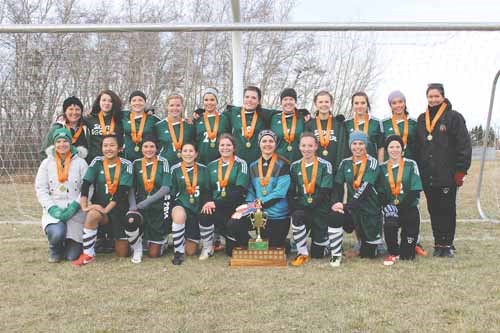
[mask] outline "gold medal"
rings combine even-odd
[[[195,203],[195,199],[193,195],[190,195],[189,200],[190,203],[193,204]]]
[[[227,194],[224,188],[221,192],[221,197],[226,197]]]
[[[59,189],[61,192],[66,192],[66,187],[63,185],[61,185]]]
[[[322,154],[323,156],[327,156],[328,154],[328,150],[324,149],[326,150],[323,150]]]
[[[263,196],[264,195],[267,195],[267,190],[264,188],[262,191]]]
[[[393,202],[394,202],[395,205],[398,205],[400,202],[398,198],[395,198]]]
[[[181,152],[179,150],[177,153],[177,156],[180,160],[181,156]]]
[[[216,146],[215,142],[210,142],[210,146],[211,148],[215,148]]]
[[[138,145],[137,144],[134,148],[135,153],[136,152],[139,152],[140,149]]]
[[[251,142],[247,141],[245,145],[246,145],[246,148],[251,148]]]
[[[289,145],[288,144],[287,149],[290,153],[291,152],[293,148],[291,147],[293,146]]]
[[[428,142],[429,141],[432,141],[433,139],[432,133],[431,135],[430,133],[427,137]]]
[[[310,205],[313,201],[313,200],[312,196],[308,196],[310,197],[307,197],[307,201]]]

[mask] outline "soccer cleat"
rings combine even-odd
[[[297,267],[301,266],[305,264],[309,261],[309,256],[307,255],[302,255],[298,254],[296,258],[291,261],[290,264],[295,267]]]
[[[442,257],[443,247],[439,245],[435,245],[433,255],[435,257]]]
[[[142,262],[143,252],[142,247],[139,249],[134,251],[131,260],[132,263],[137,264]]]
[[[330,260],[329,265],[332,267],[340,267],[342,259],[342,257],[340,256],[332,256]]]
[[[172,264],[175,265],[181,265],[183,263],[184,259],[184,254],[179,252],[175,252],[172,260]]]
[[[72,262],[71,264],[76,267],[80,267],[87,264],[91,263],[95,261],[95,257],[93,256],[88,255],[84,253],[82,253],[79,258],[73,261]]]
[[[397,260],[399,260],[399,256],[394,255],[390,255],[385,258],[383,263],[385,267],[386,266],[390,266],[394,265]]]
[[[420,256],[424,256],[424,257],[428,256],[428,252],[423,248],[421,244],[417,244],[415,248],[415,253]]]
[[[213,249],[203,248],[199,257],[199,260],[206,260],[213,256]]]
[[[451,247],[453,246],[444,246],[446,247],[442,247],[441,254],[440,256],[442,257],[453,258],[455,257],[455,250]]]

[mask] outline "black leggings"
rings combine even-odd
[[[434,239],[435,241],[435,245],[443,245],[448,246],[453,245],[456,227],[456,201],[457,187],[453,186],[448,188],[428,187],[424,187],[424,191],[426,196],[428,208],[430,216]]]
[[[384,224],[384,234],[386,243],[388,248],[388,252],[392,255],[400,255],[402,259],[415,259],[415,248],[419,234],[420,222],[420,215],[417,207],[410,207],[405,209],[400,208],[398,212],[399,218],[399,225],[389,224]],[[400,242],[398,242],[398,232],[401,227]]]

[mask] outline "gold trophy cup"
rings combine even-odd
[[[256,230],[256,240],[250,240],[248,246],[249,250],[268,250],[268,241],[261,238],[261,229],[265,228],[267,221],[267,215],[262,211],[261,207],[262,203],[258,199],[256,203],[258,208],[254,213],[250,214],[250,218],[252,225]]]

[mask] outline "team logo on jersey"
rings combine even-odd
[[[447,128],[445,124],[441,124],[439,129],[441,133],[442,132],[443,133],[447,131]]]

